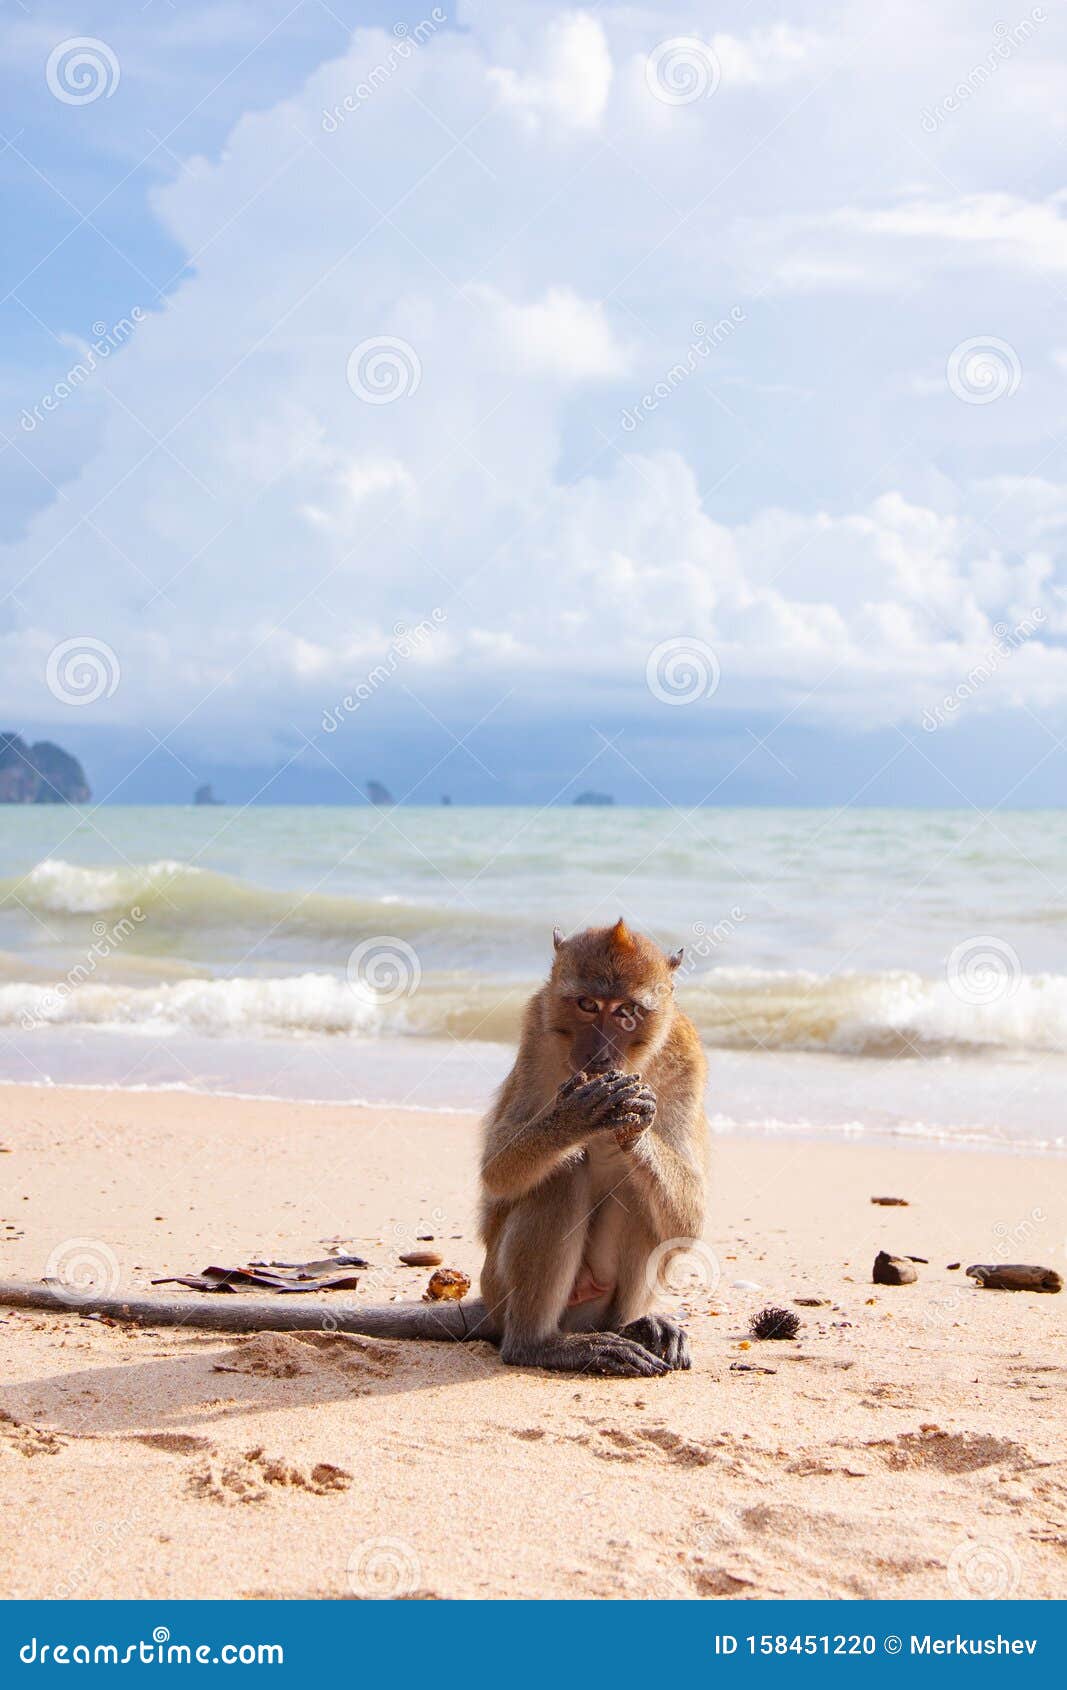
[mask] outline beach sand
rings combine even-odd
[[[892,1145],[719,1138],[714,1141],[707,1241],[722,1265],[721,1282],[691,1297],[692,1372],[650,1381],[614,1381],[504,1369],[491,1347],[262,1334],[239,1339],[0,1309],[3,1379],[0,1391],[0,1594],[6,1597],[914,1597],[1067,1595],[1067,1297],[981,1291],[948,1263],[1022,1259],[1065,1269],[1067,1161]],[[391,1264],[419,1233],[432,1233],[448,1265],[477,1276],[475,1118],[461,1114],[255,1102],[208,1096],[3,1087],[0,1108],[0,1276],[38,1279],[57,1250],[116,1263],[124,1291],[209,1264],[322,1256],[326,1239],[345,1240],[378,1265],[354,1296],[371,1303],[421,1295],[428,1273]],[[803,1309],[799,1340],[741,1345],[754,1309],[803,1297],[830,1299]],[[870,1268],[878,1248],[930,1258],[910,1287],[874,1287]],[[908,1198],[908,1208],[871,1205],[882,1193]]]

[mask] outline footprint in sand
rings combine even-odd
[[[369,1381],[391,1377],[401,1360],[395,1348],[385,1343],[341,1333],[280,1333],[262,1332],[238,1340],[213,1367],[213,1371],[235,1373],[271,1378],[290,1378],[300,1376],[328,1375],[337,1371]]]
[[[257,1502],[267,1499],[273,1489],[285,1488],[301,1490],[320,1496],[346,1490],[352,1482],[352,1473],[331,1463],[321,1462],[306,1470],[281,1458],[268,1456],[262,1447],[257,1446],[237,1456],[220,1456],[189,1474],[189,1487],[193,1494],[226,1504]]]
[[[1030,1465],[1030,1457],[1024,1447],[1010,1440],[987,1434],[932,1431],[903,1433],[893,1440],[874,1440],[863,1446],[879,1455],[892,1470],[910,1470],[933,1469],[949,1474],[964,1474],[1002,1463],[1016,1469]]]
[[[65,1440],[55,1433],[44,1428],[21,1422],[0,1410],[0,1450],[19,1454],[28,1458],[43,1454],[57,1454],[65,1445]]]

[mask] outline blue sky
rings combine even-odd
[[[347,800],[371,773],[414,800],[543,801],[593,785],[632,801],[1055,803],[1063,797],[1067,304],[1063,84],[1067,21],[1048,6],[986,16],[981,6],[751,5],[564,8],[510,3],[412,7],[135,4],[9,7],[3,34],[5,231],[0,489],[0,725],[54,737],[84,755],[97,796],[184,799],[195,780],[214,778],[235,798]]]

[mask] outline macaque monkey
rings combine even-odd
[[[485,1121],[482,1163],[482,1233],[486,1248],[479,1302],[376,1307],[295,1306],[299,1300],[79,1297],[74,1306],[62,1289],[0,1281],[0,1305],[56,1309],[161,1325],[186,1325],[227,1331],[321,1329],[327,1316],[331,1329],[386,1338],[489,1339],[507,1364],[626,1377],[649,1377],[691,1365],[683,1328],[654,1311],[661,1246],[699,1239],[703,1223],[707,1129],[703,1105],[706,1064],[695,1029],[674,1003],[673,977],[683,953],[668,956],[620,920],[612,927],[554,936],[555,954],[549,979],[527,1004],[516,1061]]]
[[[682,959],[680,951],[669,957],[620,921],[613,927],[554,937],[555,957],[549,980],[527,1006],[516,1062],[487,1121],[482,1166],[482,1222],[487,1251],[480,1288],[506,1363],[640,1377],[689,1366],[688,1341],[680,1326],[653,1313],[658,1247],[668,1241],[699,1238],[703,1222],[706,1127],[703,1105],[705,1061],[694,1027],[675,1006],[672,976]]]

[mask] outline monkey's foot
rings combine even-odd
[[[614,1377],[651,1377],[664,1374],[670,1370],[668,1363],[630,1337],[610,1332],[560,1333],[541,1341],[505,1341],[501,1349],[501,1358],[506,1364],[542,1368],[553,1371],[575,1372]]]
[[[692,1366],[687,1334],[679,1324],[664,1317],[649,1315],[634,1321],[621,1329],[621,1336],[632,1340],[658,1357],[672,1370],[687,1370]]]

